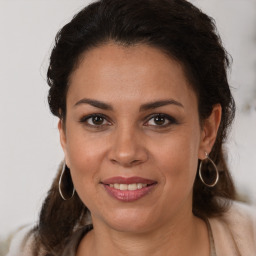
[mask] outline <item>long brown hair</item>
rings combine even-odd
[[[193,195],[193,211],[195,215],[206,217],[221,215],[229,207],[218,198],[234,199],[235,189],[223,155],[223,144],[226,138],[227,132],[234,117],[235,105],[230,90],[226,73],[229,66],[229,57],[222,45],[213,20],[190,3],[184,0],[102,0],[91,4],[82,10],[67,24],[58,32],[50,59],[50,63],[47,75],[48,83],[50,87],[48,100],[51,112],[65,122],[66,108],[66,98],[69,82],[69,77],[77,66],[82,53],[107,42],[111,40],[126,46],[137,44],[146,44],[159,49],[178,61],[183,67],[186,75],[198,98],[198,106],[199,116],[202,123],[210,115],[215,104],[220,104],[222,108],[222,118],[216,140],[210,156],[219,168],[220,174],[219,183],[213,188],[209,188],[203,185],[197,174],[195,181]],[[84,221],[89,211],[76,194],[71,200],[63,201],[58,192],[58,182],[60,175],[59,171],[46,198],[41,211],[39,223],[35,233],[37,248],[44,248],[45,255],[60,255],[68,240],[78,227],[85,225]],[[208,167],[204,166],[206,173]]]

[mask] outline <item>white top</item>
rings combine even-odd
[[[210,218],[209,220],[211,227],[217,256],[256,256],[256,209],[241,203],[233,203],[233,204],[229,211],[225,213],[222,217],[214,218]]]
[[[241,203],[234,202],[230,209],[222,216],[208,219],[213,240],[213,245],[216,251],[216,256],[256,256],[256,209]],[[32,256],[31,248],[31,244],[33,244],[33,235],[27,240],[25,246],[23,242],[31,227],[26,227],[17,233],[11,244],[9,252],[6,256]],[[75,256],[75,249],[80,241],[83,233],[80,230],[80,233],[75,233],[67,247],[65,251],[68,252],[68,256]],[[65,252],[63,256],[67,255]]]

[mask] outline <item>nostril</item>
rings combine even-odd
[[[131,164],[142,162],[139,160],[134,160],[130,162],[132,163]]]
[[[122,160],[118,159],[120,160],[115,159],[111,159],[111,162],[114,164],[120,164],[124,166],[128,166],[127,167],[139,164],[143,162],[142,160],[137,160],[137,159],[129,161],[126,160],[125,162],[122,158]]]
[[[110,160],[110,161],[115,164],[118,163],[117,160],[113,159]]]
[[[148,158],[147,150],[146,150],[144,146],[138,143],[133,142],[133,143],[129,142],[128,143],[126,139],[125,142],[121,143],[115,142],[115,143],[110,149],[108,153],[108,159],[114,164],[118,164],[124,166],[131,166],[139,164],[145,162]]]

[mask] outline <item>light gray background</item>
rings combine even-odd
[[[34,222],[37,218],[43,200],[56,172],[57,167],[63,157],[57,130],[57,119],[51,116],[47,103],[47,93],[48,87],[45,80],[49,54],[56,33],[79,9],[91,1],[71,0],[0,0],[0,157],[0,218],[0,238],[21,225]],[[227,146],[229,163],[236,183],[241,194],[249,199],[251,203],[256,204],[256,62],[256,0],[192,0],[192,2],[215,19],[224,44],[234,59],[230,80],[237,103],[237,114],[235,124]]]

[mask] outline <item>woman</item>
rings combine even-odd
[[[57,34],[56,43],[52,51],[48,73],[50,110],[59,118],[60,141],[65,155],[65,159],[55,179],[42,208],[38,225],[27,234],[20,245],[16,246],[17,254],[11,248],[10,255],[180,255],[247,255],[256,255],[256,238],[255,217],[249,208],[232,202],[235,197],[235,189],[223,156],[222,147],[235,112],[235,107],[227,80],[226,71],[229,65],[228,57],[221,43],[212,20],[186,0],[101,0],[90,5],[82,10]]]

